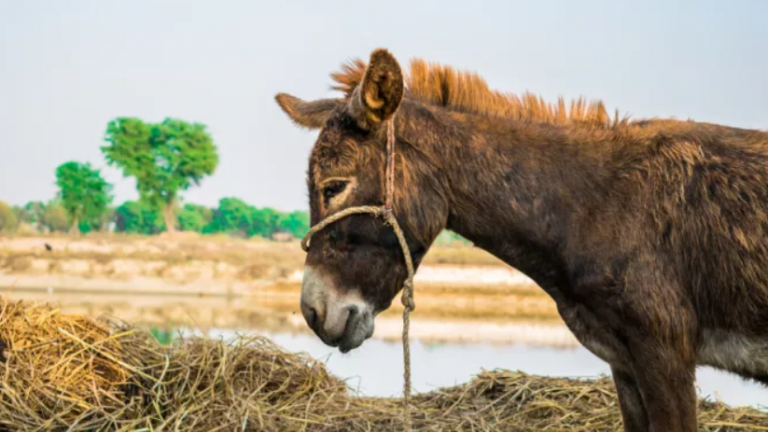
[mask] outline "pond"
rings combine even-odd
[[[563,377],[596,377],[610,374],[609,366],[583,348],[551,348],[521,344],[444,343],[438,344],[426,344],[416,340],[411,342],[413,389],[417,392],[426,392],[442,387],[465,383],[482,370],[504,369],[521,371],[530,374]],[[316,336],[303,334],[259,333],[270,338],[277,344],[289,351],[306,352],[314,358],[323,360],[332,373],[346,380],[351,387],[364,396],[399,396],[402,391],[403,366],[401,344],[373,339],[367,341],[358,349],[346,354],[325,345]],[[768,389],[730,374],[702,366],[697,372],[699,395],[714,400],[719,399],[733,406],[750,405],[762,408],[768,406]],[[210,337],[229,339],[235,336],[235,332],[228,330],[214,330],[209,333]]]

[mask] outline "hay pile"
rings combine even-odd
[[[305,356],[287,353],[264,338],[243,338],[230,344],[203,338],[186,338],[168,347],[160,346],[148,332],[121,325],[103,323],[83,316],[64,315],[48,307],[0,300],[0,337],[6,348],[0,367],[0,431],[401,431],[400,400],[351,396],[343,382],[329,374],[322,365]],[[608,380],[580,381],[536,377],[514,372],[484,372],[467,384],[414,397],[414,429],[425,431],[532,431],[541,429],[564,431],[619,431],[621,427],[614,388]],[[731,409],[721,404],[701,401],[699,409],[704,431],[768,430],[768,414],[749,409]]]

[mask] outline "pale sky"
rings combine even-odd
[[[377,47],[389,48],[403,63],[415,56],[480,72],[494,88],[515,92],[530,90],[552,100],[558,96],[598,98],[636,117],[671,116],[767,130],[768,126],[768,1],[535,1],[327,1],[133,0],[128,2],[64,0],[0,0],[0,199],[16,205],[55,196],[54,169],[68,160],[92,162],[115,184],[116,203],[137,197],[134,183],[105,165],[100,149],[107,121],[119,116],[134,116],[157,122],[168,116],[207,124],[221,155],[218,170],[200,186],[183,194],[186,201],[214,205],[224,196],[237,196],[254,205],[289,210],[307,208],[305,181],[307,158],[316,134],[296,129],[272,100],[281,90],[306,99],[331,96],[329,75],[347,58],[366,57]]]

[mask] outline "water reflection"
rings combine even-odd
[[[411,341],[412,363],[412,377],[414,391],[423,392],[466,382],[483,369],[489,370],[498,369],[519,370],[530,374],[569,377],[596,377],[600,375],[611,375],[607,365],[583,348],[551,348],[523,345],[457,344],[425,344],[418,341]],[[326,346],[313,335],[263,334],[289,351],[306,352],[314,358],[324,360],[332,373],[347,380],[350,385],[364,395],[375,396],[399,396],[402,390],[402,352],[400,344],[378,340],[369,340],[359,349],[343,355],[336,350]],[[734,406],[749,405],[765,407],[768,403],[768,389],[726,373],[709,368],[699,368],[697,374],[700,395],[714,399],[718,397],[723,401]],[[235,332],[228,330],[218,330],[208,333],[213,337],[228,339],[234,336]]]

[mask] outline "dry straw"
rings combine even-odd
[[[402,431],[401,399],[355,397],[349,393],[344,382],[330,375],[323,365],[306,356],[287,353],[264,338],[242,338],[229,342],[193,337],[181,339],[169,347],[160,346],[149,333],[121,324],[110,324],[82,316],[62,314],[53,308],[0,299],[0,337],[6,346],[0,369],[0,431]],[[424,431],[618,431],[622,429],[614,388],[608,379],[580,381],[539,377],[513,372],[483,372],[467,384],[419,395],[412,398],[413,429]],[[752,409],[732,409],[722,404],[700,401],[699,419],[705,431],[768,431],[768,414]]]

